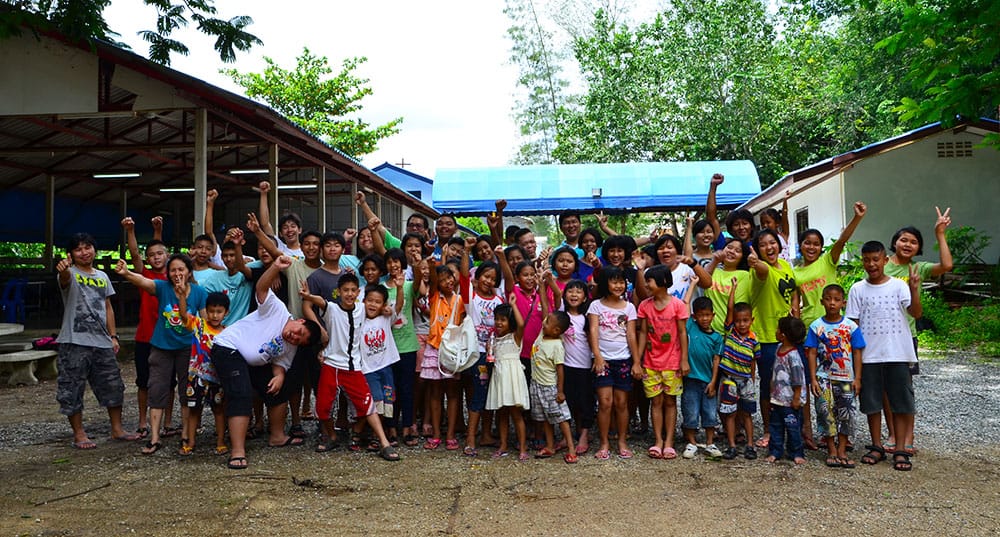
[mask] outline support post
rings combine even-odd
[[[351,187],[349,204],[351,212],[351,221],[348,227],[357,228],[358,226],[358,207],[355,201],[358,190],[358,184],[355,182],[351,182]]]
[[[324,167],[320,167],[315,170],[315,177],[317,184],[317,189],[318,203],[317,208],[318,228],[321,232],[325,232],[328,226],[327,217],[326,194],[326,171]]]
[[[278,221],[281,216],[278,210],[278,192],[279,182],[278,178],[279,172],[278,162],[279,158],[279,148],[277,144],[270,144],[268,154],[268,180],[271,186],[268,199],[269,209],[272,220],[272,225],[276,235],[280,236],[281,231],[278,226]]]
[[[45,232],[46,242],[44,256],[44,263],[47,270],[51,271],[55,268],[54,257],[54,214],[55,192],[55,175],[47,175],[47,182],[46,200],[45,211]]]
[[[128,216],[128,208],[127,197],[128,199],[127,189],[123,187],[120,191],[120,202],[121,218],[123,219]],[[127,236],[125,230],[120,228],[119,251],[119,258],[125,259],[125,253],[127,249]]]
[[[207,197],[207,162],[208,158],[207,151],[207,109],[199,108],[194,112],[195,124],[194,165],[194,219],[192,223],[191,234],[192,244],[194,237],[204,233],[205,214]]]

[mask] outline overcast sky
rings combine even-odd
[[[405,158],[407,169],[431,178],[438,168],[497,166],[507,164],[517,145],[517,131],[511,117],[517,74],[509,62],[508,19],[503,15],[503,1],[470,1],[466,0],[338,2],[307,0],[284,2],[245,0],[236,2],[217,0],[220,19],[245,14],[255,19],[249,30],[265,43],[239,55],[235,66],[242,71],[262,71],[266,55],[287,69],[293,67],[295,59],[305,45],[315,54],[327,56],[336,73],[343,58],[365,55],[369,60],[356,73],[369,79],[375,93],[363,100],[362,119],[377,125],[399,116],[404,117],[400,133],[380,142],[378,151],[361,159],[369,169],[387,161],[394,164]],[[189,57],[173,55],[171,67],[241,95],[243,90],[217,71],[224,66],[212,46],[213,40],[190,28],[175,35],[191,49]],[[155,25],[155,11],[134,0],[116,0],[105,13],[110,27],[139,54],[147,55],[147,45],[135,33]]]

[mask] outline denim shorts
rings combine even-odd
[[[485,352],[479,354],[480,355],[476,365],[462,372],[462,377],[470,377],[472,385],[472,394],[467,403],[468,410],[472,412],[481,412],[485,410],[485,407],[492,369],[492,365],[487,362]]]
[[[603,373],[595,374],[594,381],[594,388],[610,387],[614,389],[628,392],[633,389],[633,381],[631,371],[631,360],[607,360]]]
[[[718,415],[718,397],[708,397],[705,392],[708,383],[692,378],[683,378],[683,392],[681,396],[681,403],[683,419],[682,428],[687,429],[698,429],[700,420],[700,428],[712,428],[718,426],[719,422]]]

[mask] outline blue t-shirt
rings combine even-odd
[[[190,349],[192,333],[184,327],[179,313],[178,300],[174,292],[172,283],[162,280],[155,280],[158,303],[158,315],[150,344],[154,347],[165,350],[173,350]],[[200,310],[204,309],[207,293],[203,287],[197,284],[191,284],[191,290],[186,302],[189,314],[198,315]]]
[[[252,291],[252,285],[241,271],[231,275],[226,271],[217,271],[201,283],[207,293],[220,292],[226,295],[230,301],[229,309],[223,321],[223,326],[229,326],[248,315]]]
[[[692,316],[687,322],[687,331],[689,340],[688,349],[688,357],[690,369],[689,377],[706,383],[712,381],[712,369],[715,356],[721,356],[722,352],[724,339],[721,333],[714,331],[707,333],[700,328]]]
[[[849,382],[854,380],[853,349],[865,348],[866,344],[862,333],[857,324],[844,316],[837,322],[830,323],[821,317],[811,323],[808,329],[804,347],[817,349],[817,376],[827,378],[831,380]]]

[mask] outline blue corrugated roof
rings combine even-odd
[[[438,170],[434,178],[433,205],[438,211],[462,214],[486,214],[494,210],[495,199],[507,199],[507,214],[553,214],[565,210],[620,212],[691,209],[704,207],[711,177],[715,173],[723,173],[727,178],[716,194],[719,207],[735,207],[759,193],[761,188],[758,175],[752,161],[739,161],[657,162],[595,164],[540,165]],[[594,188],[602,190],[599,197],[593,195]]]

